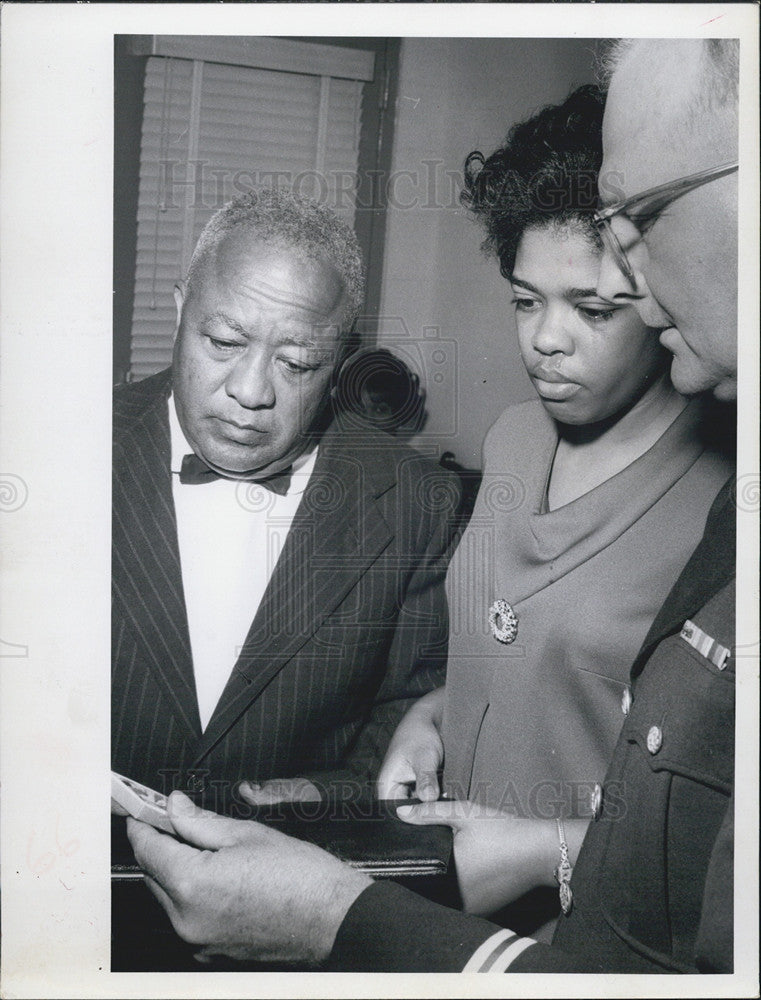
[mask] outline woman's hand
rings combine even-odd
[[[451,827],[454,834],[454,855],[459,887],[465,911],[479,915],[491,914],[537,886],[555,885],[554,872],[560,858],[557,824],[553,819],[520,818],[464,800],[452,800],[400,807],[397,811],[401,820],[420,825],[444,824]],[[571,863],[574,863],[588,823],[586,819],[564,821]]]
[[[440,733],[445,690],[442,686],[419,699],[408,711],[399,724],[392,738],[378,776],[376,790],[378,799],[402,799],[416,796],[422,801],[435,801],[439,796],[438,772],[443,765],[444,749]]]

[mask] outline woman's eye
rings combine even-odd
[[[611,319],[616,311],[615,309],[604,309],[581,306],[579,306],[579,310],[585,317],[593,322],[605,322]]]
[[[537,304],[536,300],[528,298],[521,298],[517,297],[511,300],[511,304],[515,307],[516,311],[525,312],[531,311]]]

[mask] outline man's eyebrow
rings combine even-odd
[[[280,346],[291,346],[306,349],[316,350],[321,346],[315,340],[308,337],[301,337],[289,335],[278,342]],[[217,310],[207,318],[211,321],[218,320],[231,330],[244,336],[248,336],[246,329],[239,323],[221,310]]]
[[[319,349],[320,345],[310,337],[297,337],[292,334],[277,342],[282,347],[300,347],[310,351],[315,351]],[[249,332],[235,320],[220,309],[218,309],[209,316],[210,320],[220,320],[229,329],[247,338]]]
[[[291,346],[314,350],[318,349],[319,345],[314,340],[307,338],[301,338],[290,336],[279,341],[279,346]]]
[[[207,317],[207,321],[213,321],[217,320],[221,322],[230,329],[234,331],[245,335],[246,333],[245,329],[236,321],[220,310],[216,310]]]

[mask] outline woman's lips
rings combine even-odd
[[[557,372],[544,372],[540,373],[533,373],[531,377],[536,390],[540,397],[552,401],[564,401],[572,397],[580,388],[579,384],[568,380]]]

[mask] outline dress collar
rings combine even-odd
[[[546,559],[554,559],[580,545],[585,549],[599,538],[599,549],[608,544],[645,513],[650,506],[683,476],[705,449],[697,431],[701,413],[700,400],[695,399],[688,404],[653,445],[630,465],[573,501],[551,511],[547,509],[546,498],[552,461],[557,447],[557,432],[550,417],[552,445],[544,451],[544,459],[548,462],[544,475],[535,479],[540,492],[531,499],[530,527],[539,553]]]

